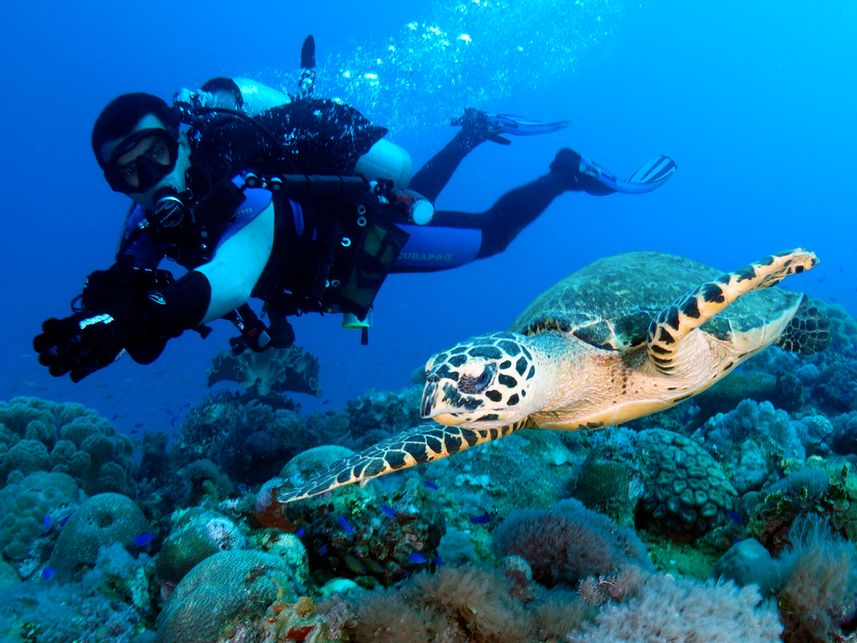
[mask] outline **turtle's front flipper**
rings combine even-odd
[[[751,291],[774,286],[787,276],[813,268],[819,261],[814,253],[799,248],[769,256],[758,262],[750,264],[734,272],[725,274],[712,281],[702,285],[664,309],[655,317],[649,327],[647,341],[648,355],[653,364],[663,373],[668,374],[673,370],[681,339],[719,313],[741,296]]]
[[[783,349],[805,355],[816,353],[827,348],[831,342],[830,325],[830,320],[818,304],[812,301],[808,296],[804,295],[799,307],[791,321],[777,341],[778,345]]]
[[[449,427],[433,424],[420,426],[383,441],[347,458],[334,463],[305,485],[295,488],[282,487],[274,491],[273,496],[280,505],[318,495],[339,487],[355,483],[365,484],[371,479],[420,464],[448,457],[467,448],[502,437],[511,432],[500,429],[488,429],[476,430],[457,426]]]

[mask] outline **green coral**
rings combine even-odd
[[[824,515],[833,529],[853,542],[857,542],[857,473],[849,462],[824,462],[817,458],[810,458],[808,466],[794,472],[778,484],[771,487],[754,509],[747,530],[775,553],[780,551],[788,541],[787,532],[799,516],[812,513]]]
[[[9,481],[19,474],[26,474],[41,470],[67,474],[74,478],[80,487],[88,494],[110,491],[133,495],[133,444],[127,437],[117,433],[114,427],[97,413],[78,404],[56,403],[36,398],[17,397],[8,402],[0,402],[0,481]]]
[[[79,491],[75,480],[66,474],[58,473],[36,472],[0,489],[0,551],[5,559],[11,561],[19,566],[33,555],[33,543],[45,533],[45,517],[68,511],[70,507],[79,501]]]

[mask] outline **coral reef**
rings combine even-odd
[[[589,613],[580,599],[572,595],[552,596],[546,594],[533,601],[524,602],[517,594],[515,582],[498,571],[472,566],[442,568],[435,573],[420,573],[409,579],[396,589],[371,592],[348,599],[345,604],[335,602],[322,607],[322,615],[328,629],[326,634],[334,640],[346,634],[353,643],[367,643],[381,640],[405,643],[436,641],[526,642],[562,638],[574,630]]]
[[[735,580],[738,584],[759,586],[762,592],[776,597],[785,628],[782,639],[787,642],[806,642],[844,640],[853,628],[853,622],[857,609],[857,552],[851,543],[834,534],[825,520],[817,514],[804,514],[792,524],[787,536],[789,543],[775,560],[758,541],[750,539],[736,544],[718,563],[714,573]]]
[[[637,510],[637,525],[662,533],[693,537],[706,533],[727,521],[727,511],[732,510],[736,492],[718,463],[698,444],[689,438],[664,430],[651,429],[640,433],[638,443],[642,464],[643,491]]]
[[[250,387],[243,392],[211,392],[184,420],[177,435],[149,434],[142,437],[139,468],[132,465],[130,443],[97,414],[78,405],[19,398],[0,405],[0,632],[9,640],[224,641],[482,641],[801,641],[848,640],[857,630],[857,416],[852,380],[857,365],[857,322],[833,313],[834,350],[805,357],[771,348],[705,394],[670,411],[598,432],[521,431],[449,459],[283,506],[275,490],[305,484],[326,467],[379,440],[419,424],[418,385],[396,392],[370,390],[337,410],[309,414],[280,393],[303,366],[299,354],[286,366],[245,354],[247,365],[218,363]]]
[[[755,587],[738,588],[731,582],[716,581],[702,582],[655,574],[639,573],[616,578],[590,580],[590,587],[582,586],[580,591],[585,600],[601,602],[606,591],[609,597],[619,599],[602,605],[593,622],[584,624],[581,632],[568,637],[566,641],[685,641],[769,643],[779,642],[783,628],[774,605],[763,600]],[[607,590],[598,586],[608,584]]]
[[[132,454],[133,446],[131,440],[120,434],[103,418],[95,412],[78,404],[55,403],[35,398],[16,397],[9,402],[0,402],[0,481],[8,481],[12,473],[26,474],[41,470],[69,474],[87,495],[109,491],[132,495],[134,491]]]
[[[699,431],[694,433],[694,438],[719,460],[739,495],[755,489],[759,489],[767,482],[776,479],[781,470],[782,462],[788,460],[800,461],[806,457],[806,450],[801,440],[801,434],[807,429],[791,419],[785,411],[777,409],[769,402],[758,403],[749,399],[738,404],[735,410],[725,414],[719,414],[708,420]]]
[[[237,355],[232,351],[221,351],[213,360],[207,374],[208,387],[222,381],[234,381],[244,389],[249,396],[262,398],[287,392],[304,393],[316,396],[320,395],[319,378],[319,363],[318,358],[297,346],[292,346],[287,348],[270,348],[261,352],[246,350]]]
[[[279,507],[264,499],[269,490],[263,488],[257,506],[257,517],[262,523],[300,533],[307,550],[314,580],[320,584],[334,577],[352,578],[364,586],[390,585],[416,570],[435,566],[438,546],[443,529],[443,522],[437,510],[423,506],[417,510],[418,487],[407,487],[397,492],[394,499],[376,496],[352,485],[332,494]]]
[[[778,602],[785,625],[784,641],[817,641],[844,640],[844,635],[841,626],[847,623],[849,628],[857,610],[857,556],[853,544],[833,535],[827,524],[814,514],[796,521],[789,533],[790,545],[779,559],[783,572],[784,580],[777,592]]]
[[[632,530],[616,526],[608,517],[587,509],[576,499],[568,499],[559,502],[549,510],[519,510],[509,515],[494,533],[495,548],[499,556],[515,555],[521,557],[529,563],[534,581],[549,587],[561,582],[572,587],[585,576],[611,573],[628,564],[650,566],[644,546]]]
[[[129,642],[136,639],[152,623],[153,601],[148,591],[149,579],[148,565],[150,560],[144,553],[134,558],[120,545],[101,547],[92,568],[83,575],[79,582],[59,583],[39,578],[0,589],[0,634],[4,641],[106,641]]]
[[[750,512],[750,519],[746,529],[774,553],[779,553],[789,541],[788,531],[800,515],[817,512],[825,515],[833,528],[851,540],[857,539],[857,476],[850,464],[833,460],[825,463],[816,461],[810,466],[803,466],[764,490]]]
[[[29,576],[48,556],[55,540],[60,523],[73,512],[81,498],[76,482],[68,475],[61,473],[36,472],[28,475],[18,482],[8,484],[0,490],[0,551],[5,559],[13,563],[21,576]]]
[[[142,512],[134,502],[127,497],[117,493],[104,493],[92,497],[83,502],[71,516],[61,532],[51,555],[49,564],[55,571],[58,580],[67,581],[75,579],[95,564],[100,547],[119,543],[128,549],[135,552],[143,547],[134,540],[139,536],[150,534],[150,528]]]
[[[243,549],[246,544],[246,538],[235,523],[224,516],[211,511],[194,508],[177,511],[173,517],[173,527],[163,542],[156,558],[157,575],[160,582],[175,585],[197,564],[209,556],[221,551]]]
[[[201,642],[221,640],[231,637],[241,641],[240,633],[254,624],[275,601],[293,601],[301,589],[295,582],[294,575],[280,557],[268,553],[246,550],[220,552],[206,558],[192,569],[177,585],[157,619],[157,641],[170,642],[174,641]]]

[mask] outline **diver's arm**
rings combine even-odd
[[[199,323],[204,323],[220,317],[243,304],[248,300],[255,285],[262,273],[271,253],[274,237],[274,205],[270,204],[257,216],[220,245],[211,261],[194,269],[208,280],[211,292],[207,310]]]
[[[434,202],[447,184],[460,164],[467,155],[490,136],[487,113],[477,110],[468,108],[459,120],[462,128],[450,142],[423,165],[411,179],[408,188],[424,196],[430,201]]]
[[[108,304],[95,310],[84,310],[62,319],[51,318],[42,323],[42,333],[34,339],[34,347],[39,355],[39,361],[55,376],[69,375],[76,382],[113,362],[124,348],[138,363],[150,363],[160,355],[168,340],[211,319],[217,318],[246,302],[268,259],[273,244],[274,228],[274,206],[269,204],[264,210],[220,244],[212,261],[189,272],[177,280],[142,296]]]

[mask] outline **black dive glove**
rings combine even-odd
[[[465,108],[463,115],[450,120],[452,125],[461,126],[462,130],[458,135],[471,149],[488,140],[505,145],[510,145],[511,141],[498,135],[502,132],[502,128],[487,112],[473,108]]]
[[[39,363],[48,367],[50,374],[57,377],[70,373],[71,381],[78,382],[91,373],[108,365],[118,357],[127,342],[127,338],[111,314],[82,312],[63,319],[51,318],[42,323],[42,333],[34,338],[33,346],[39,354]]]
[[[191,272],[162,290],[134,296],[122,303],[105,306],[99,310],[84,310],[64,319],[50,318],[42,324],[43,333],[35,337],[33,345],[39,356],[39,362],[48,367],[50,373],[55,376],[70,374],[72,381],[77,382],[114,361],[124,348],[137,363],[149,363],[159,356],[168,340],[197,325],[202,318],[210,302],[211,292],[207,278],[196,270]]]

